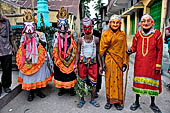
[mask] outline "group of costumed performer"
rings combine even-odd
[[[121,22],[121,17],[118,15],[112,15],[109,21],[109,29],[103,32],[102,35],[100,42],[100,50],[99,52],[102,57],[104,57],[105,60],[103,61],[105,72],[105,80],[106,94],[107,102],[105,105],[105,109],[109,109],[112,107],[113,103],[117,110],[123,110],[123,108],[122,103],[123,105],[123,72],[125,72],[127,68],[128,64],[128,55],[126,52],[127,48],[127,44],[125,32],[124,32],[120,30]]]
[[[46,87],[47,84],[52,81],[52,74],[50,71],[48,66],[47,65],[47,53],[45,48],[46,46],[46,41],[45,34],[36,31],[36,23],[34,22],[34,18],[31,12],[27,11],[29,12],[25,12],[25,15],[23,19],[24,23],[24,29],[23,29],[21,38],[20,42],[20,46],[17,52],[16,59],[16,63],[18,67],[19,71],[18,82],[22,85],[22,89],[25,90],[29,91],[28,99],[26,100],[31,101],[34,99],[35,94],[41,98],[44,98],[45,96],[46,95],[42,93],[40,89],[44,87]]]
[[[75,37],[71,37],[73,36],[72,32],[67,28],[69,27],[68,20],[69,15],[66,10],[62,7],[57,16],[58,20],[57,21],[57,25],[58,31],[54,34],[54,38],[55,38],[53,51],[54,63],[54,83],[55,87],[60,88],[58,95],[61,96],[65,93],[69,91],[69,92],[71,96],[75,95],[74,87],[76,83],[76,75],[74,72],[74,66],[76,57],[77,47],[75,40],[74,41]]]
[[[90,84],[92,87],[91,98],[90,102],[93,106],[98,107],[101,105],[95,100],[96,85],[97,83],[97,77],[98,71],[96,58],[98,57],[100,67],[99,68],[100,72],[102,72],[102,65],[99,54],[98,55],[99,45],[99,38],[94,36],[93,33],[93,29],[92,20],[87,17],[85,17],[82,21],[83,28],[84,32],[84,36],[80,38],[79,39],[77,45],[78,45],[77,52],[76,60],[75,65],[75,73],[79,72],[78,73],[79,77],[83,80],[84,86],[86,82],[87,83],[91,83]],[[82,108],[84,105],[85,104],[84,95],[82,95],[78,104],[77,103],[77,107]]]
[[[136,52],[134,68],[133,88],[133,90],[136,94],[136,100],[130,108],[130,109],[134,111],[138,108],[140,107],[139,99],[140,95],[141,94],[145,94],[150,96],[151,97],[151,101],[150,108],[156,113],[161,113],[161,110],[155,104],[155,97],[159,95],[160,94],[162,90],[161,83],[161,75],[160,71],[162,62],[162,58],[163,44],[162,36],[160,31],[156,29],[154,29],[154,21],[152,17],[148,14],[146,14],[142,16],[140,25],[141,27],[138,32],[137,32],[133,38],[133,42],[131,48],[127,50],[127,52],[129,55]]]

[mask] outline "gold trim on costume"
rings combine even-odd
[[[156,39],[159,40],[159,38],[163,35],[159,34],[161,35]]]
[[[156,64],[156,67],[161,67],[161,64]]]
[[[141,31],[139,31],[139,35],[141,36],[143,40],[142,41],[142,55],[145,56],[148,54],[149,42],[149,38],[153,36],[155,34],[151,34],[151,35],[146,37],[141,34]],[[147,44],[146,53],[144,53],[144,41],[145,37],[147,40]]]

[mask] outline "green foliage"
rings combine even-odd
[[[76,94],[79,98],[88,96],[90,91],[91,93],[92,91],[92,87],[86,84],[78,75],[77,73],[77,82],[75,88],[74,86],[76,93]]]
[[[93,0],[81,0],[81,8],[82,6],[81,10],[83,10],[81,12],[85,13],[86,16],[90,17],[91,15],[89,9],[90,9],[88,5],[88,3],[92,2],[90,1],[95,1]]]
[[[97,11],[99,11],[101,6],[101,0],[98,0],[96,4],[95,5],[94,9]]]

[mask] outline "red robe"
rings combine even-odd
[[[135,62],[134,67],[134,72],[133,87],[133,91],[138,94],[146,94],[150,96],[158,96],[159,92],[160,94],[162,89],[161,86],[161,75],[160,73],[158,74],[155,73],[155,70],[160,70],[161,68],[162,60],[163,42],[161,32],[155,29],[155,33],[152,33],[148,35],[144,35],[143,36],[142,31],[137,32],[134,37],[133,39],[133,43],[131,48],[132,52],[136,52]]]

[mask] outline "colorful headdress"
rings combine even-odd
[[[69,18],[69,14],[67,12],[64,8],[63,6],[59,11],[57,15],[58,20],[60,18],[64,19],[65,18],[69,19],[67,18]]]
[[[33,22],[34,20],[33,15],[32,17],[32,12],[28,11],[25,11],[24,14],[23,21],[26,22]]]
[[[121,17],[122,16],[118,15],[115,14],[111,16],[109,21],[112,21],[114,19],[119,19],[117,20],[121,21]]]
[[[82,21],[82,24],[85,25],[91,25],[92,24],[92,20],[86,16],[85,17]]]

